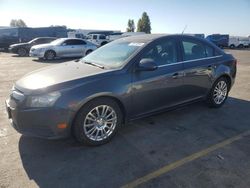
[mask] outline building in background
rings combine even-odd
[[[67,28],[63,26],[53,26],[51,27],[41,27],[37,28],[25,27],[1,27],[0,30],[0,49],[8,49],[8,47],[12,44],[23,42],[27,42],[35,38],[40,37],[54,37],[58,38],[67,37]]]

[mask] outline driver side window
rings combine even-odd
[[[148,50],[142,55],[142,58],[148,58],[153,59],[158,66],[163,65],[165,65],[175,63],[177,62],[177,49],[176,42],[172,39],[170,40],[164,40],[160,41],[155,44]]]

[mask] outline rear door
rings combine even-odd
[[[75,50],[76,56],[80,56],[78,57],[83,56],[86,54],[86,45],[87,43],[85,41],[81,40],[77,40],[79,39],[75,40]]]
[[[214,56],[215,52],[214,48],[207,43],[200,41],[202,40],[191,38],[187,38],[183,37],[181,40],[181,45],[183,57],[184,75],[183,79],[184,83],[184,88],[185,92],[184,93],[186,100],[192,100],[197,98],[204,97],[207,93],[211,86],[212,80],[212,75],[217,62],[220,56]]]

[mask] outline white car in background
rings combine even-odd
[[[109,38],[105,35],[103,34],[89,34],[88,36],[87,34],[87,39],[88,41],[93,43],[99,46],[102,46],[110,42]]]
[[[250,39],[247,37],[230,37],[229,39],[229,43],[228,45],[231,49],[236,48],[240,48],[249,47],[250,41]]]
[[[40,45],[36,45],[31,48],[30,51],[29,56],[34,57],[43,58],[48,60],[52,60],[56,58],[69,57],[81,57],[85,56],[95,50],[98,47],[96,45],[86,40],[74,38],[61,38],[49,43]]]

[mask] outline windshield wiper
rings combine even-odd
[[[102,69],[106,68],[104,66],[91,62],[83,62],[86,64],[92,65],[100,68]]]

